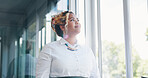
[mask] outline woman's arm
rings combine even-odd
[[[36,78],[49,78],[50,70],[51,61],[52,59],[50,53],[51,52],[49,48],[46,46],[45,46],[40,53],[37,61],[36,68]]]

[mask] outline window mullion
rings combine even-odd
[[[126,63],[126,78],[133,78],[133,74],[132,63],[132,58],[131,60],[132,55],[130,54],[132,54],[131,39],[131,33],[130,26],[131,28],[130,23],[130,18],[129,13],[130,15],[129,7],[130,9],[129,4],[130,1],[128,0],[123,0],[123,4],[124,16],[124,28],[125,42],[125,49]]]
[[[98,45],[97,43],[98,47],[98,62],[100,74],[101,78],[102,78],[102,44],[101,40],[102,42],[101,37],[101,22],[100,9],[100,0],[97,0],[97,25],[98,29],[97,27],[98,39]]]

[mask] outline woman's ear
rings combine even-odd
[[[63,31],[65,31],[65,27],[61,25],[60,24],[60,29]]]

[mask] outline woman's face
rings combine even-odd
[[[79,20],[74,14],[70,13],[69,16],[68,20],[67,33],[68,35],[72,34],[70,35],[76,35],[81,32],[80,31],[81,26],[79,22]]]

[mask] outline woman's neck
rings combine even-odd
[[[76,43],[76,37],[74,36],[70,36],[65,39],[68,43],[69,42],[72,46],[73,45]]]

